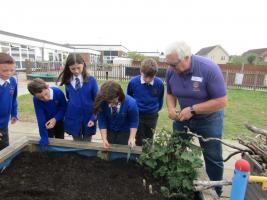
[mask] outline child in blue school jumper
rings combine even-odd
[[[0,53],[0,101],[1,99],[0,108],[0,150],[2,150],[3,149],[9,145],[9,140],[8,125],[10,118],[11,120],[11,124],[12,124],[16,123],[17,119],[17,83],[16,79],[12,75],[14,74],[15,70],[15,60],[8,54],[4,53]]]
[[[101,87],[100,91],[97,95],[94,108],[94,112],[98,117],[98,122],[103,142],[104,148],[109,148],[113,144],[120,144],[134,146],[135,144],[135,138],[139,121],[138,114],[138,110],[136,102],[133,98],[127,95],[124,95],[123,91],[120,85],[113,81],[106,81]]]
[[[57,87],[50,87],[43,79],[37,78],[28,83],[28,88],[29,92],[33,95],[33,101],[37,120],[39,129],[39,133],[41,138],[38,144],[44,145],[48,145],[48,138],[57,138],[64,139],[64,123],[63,121],[65,113],[66,107],[66,101],[64,93]]]
[[[96,79],[92,76],[88,75],[86,69],[86,65],[81,55],[72,53],[67,58],[65,66],[63,71],[58,78],[62,80],[61,81],[60,86],[65,85],[66,94],[67,100],[67,106],[64,123],[65,131],[72,136],[74,140],[83,141],[91,141],[92,137],[96,132],[96,121],[95,117],[93,113],[93,108],[96,96],[98,91],[98,87]]]
[[[157,63],[154,59],[150,58],[146,58],[148,59],[143,60],[141,64],[140,73],[141,75],[136,76],[131,79],[128,85],[127,90],[127,94],[131,96],[136,100],[139,110],[139,125],[136,138],[136,144],[142,146],[142,140],[148,138],[152,139],[153,137],[154,131],[156,128],[158,117],[158,113],[161,109],[163,104],[164,90],[164,86],[163,82],[160,78],[156,76],[158,70]]]

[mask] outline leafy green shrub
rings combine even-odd
[[[156,136],[153,142],[150,140],[144,140],[143,145],[143,151],[139,158],[141,165],[148,169],[150,173],[162,183],[161,187],[161,191],[165,197],[172,199],[193,199],[194,195],[193,186],[193,182],[197,177],[197,173],[196,169],[202,167],[203,162],[200,157],[201,155],[201,148],[191,143],[190,141],[181,139],[181,134],[184,133],[177,132],[173,133],[164,129],[159,132],[160,133],[155,134]]]

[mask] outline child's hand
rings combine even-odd
[[[11,120],[11,124],[15,124],[17,120],[17,118],[16,117],[12,117]]]
[[[134,147],[135,145],[135,138],[131,138],[131,136],[128,141],[128,145],[131,147]]]
[[[103,140],[103,145],[105,149],[107,149],[111,147],[111,143],[110,145],[109,142],[107,140]]]
[[[56,126],[56,120],[57,119],[53,118],[51,119],[48,121],[47,121],[45,125],[47,129],[51,129],[54,128],[55,124]]]
[[[94,126],[94,121],[90,120],[88,123],[88,127],[90,127]]]
[[[3,134],[1,132],[0,134],[0,142],[2,139]]]

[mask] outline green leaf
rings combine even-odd
[[[192,190],[193,186],[192,188],[192,182],[187,179],[184,179],[183,182],[183,187],[188,189],[191,190]]]
[[[161,186],[160,190],[164,197],[169,198],[170,194],[169,189],[167,187],[163,186]]]
[[[157,164],[155,160],[148,160],[144,162],[146,163],[145,164],[149,167],[153,169],[155,168],[156,164]]]

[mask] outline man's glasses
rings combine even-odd
[[[181,63],[181,60],[179,60],[175,63],[170,63],[172,64],[168,63],[167,62],[168,65],[174,68],[180,63]]]

